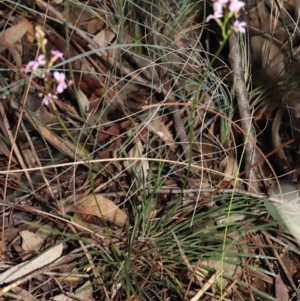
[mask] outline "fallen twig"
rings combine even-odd
[[[234,33],[232,33],[229,38],[229,46],[230,48],[229,57],[231,65],[234,75],[234,86],[235,92],[237,96],[238,106],[241,119],[241,126],[243,129],[248,134],[252,141],[256,141],[254,128],[252,124],[252,119],[249,106],[248,92],[246,87],[243,68],[242,65],[241,51],[239,46],[238,35]],[[256,160],[256,156],[255,145],[251,143],[247,137],[245,137],[245,167],[252,166]],[[257,166],[253,166],[246,174],[249,181],[249,189],[253,191],[259,191],[258,183],[257,178],[258,171],[257,170]]]

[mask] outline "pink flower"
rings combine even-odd
[[[243,6],[244,7],[245,4],[246,3],[238,0],[230,0],[229,9],[229,10],[235,14],[237,14],[240,10]]]
[[[37,26],[36,29],[35,36],[37,39],[42,38],[46,35],[45,34],[43,30],[42,30],[40,26]]]
[[[62,73],[55,71],[53,74],[54,77],[57,82],[57,84],[58,84],[56,89],[58,93],[62,93],[67,87],[67,85],[65,81],[65,75],[66,74]]]
[[[229,0],[216,0],[215,2],[214,0],[213,7],[215,4],[223,6],[224,4],[228,3]]]
[[[222,17],[223,17],[223,12],[221,11],[222,12],[218,11],[215,11],[213,15],[210,15],[206,18],[206,22],[208,22],[212,19],[216,20]]]
[[[213,3],[214,14],[222,14],[223,16],[223,3],[217,1]]]
[[[41,47],[45,47],[48,41],[46,38],[44,38],[41,43]]]
[[[30,61],[26,66],[24,72],[27,73],[32,70],[36,70],[39,66],[37,62],[35,61]]]
[[[51,60],[53,63],[59,59],[61,59],[63,62],[64,58],[64,54],[61,52],[57,50],[51,50],[51,56],[52,54]]]
[[[38,69],[41,66],[45,65],[46,62],[44,54],[40,54],[42,55],[39,55],[35,61],[31,61],[27,64],[25,69],[24,72],[26,73],[30,71],[34,71]]]
[[[36,61],[38,62],[39,66],[42,66],[46,64],[45,56],[46,55],[42,54],[38,56]]]
[[[43,99],[42,104],[47,106],[51,103],[53,99],[57,99],[57,96],[50,93],[46,95],[45,95]]]
[[[244,33],[246,32],[245,26],[246,28],[246,22],[240,22],[237,20],[236,20],[233,25],[233,27],[234,31]]]
[[[207,17],[206,22],[208,22],[212,19],[216,20],[222,17],[223,17],[223,5],[229,2],[227,1],[229,0],[215,0],[213,4],[214,14]]]

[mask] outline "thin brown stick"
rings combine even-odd
[[[240,116],[241,118],[241,126],[251,139],[252,141],[256,141],[254,128],[252,124],[252,119],[249,104],[248,93],[245,82],[241,53],[237,34],[232,33],[229,38],[229,46],[230,48],[229,57],[231,65],[234,75],[234,87],[237,98]],[[253,165],[256,160],[256,153],[255,146],[245,135],[245,164],[246,168]],[[258,182],[257,183],[258,175],[258,171],[257,166],[250,168],[250,170],[245,174],[249,181],[249,188],[253,191],[259,191]]]

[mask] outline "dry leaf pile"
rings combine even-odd
[[[214,49],[209,28],[204,39],[202,35],[203,2],[187,1],[186,6],[181,6],[175,1],[160,1],[156,4],[126,2],[121,12],[114,1],[27,1],[0,3],[0,67],[2,71],[0,77],[0,189],[2,220],[0,295],[13,301],[18,297],[29,300],[143,300],[146,293],[154,300],[189,300],[195,295],[204,300],[233,296],[237,301],[258,298],[286,300],[299,297],[295,282],[298,278],[299,262],[295,244],[289,249],[291,238],[273,226],[269,232],[260,233],[256,226],[273,222],[267,211],[272,207],[263,203],[264,194],[247,192],[249,183],[240,169],[241,137],[248,135],[238,122],[233,121],[235,101],[230,85],[234,84],[230,68],[222,63],[218,70],[207,70],[210,51]],[[288,150],[279,147],[294,135],[290,127],[282,125],[289,112],[295,128],[299,128],[297,92],[285,93],[284,86],[296,69],[285,61],[286,42],[290,39],[294,43],[291,57],[296,60],[297,35],[282,29],[283,25],[293,27],[287,20],[269,21],[277,11],[252,2],[249,11],[253,68],[259,64],[265,72],[268,83],[276,83],[277,90],[286,94],[282,100],[285,105],[275,112],[278,106],[268,105],[261,92],[262,101],[253,100],[253,105],[273,118],[271,143],[278,151],[276,156],[288,171],[295,167],[291,159],[295,154],[295,148]],[[68,79],[68,89],[55,100],[57,111],[42,104],[42,97],[48,95],[42,78],[24,73],[24,67],[40,53],[35,40],[35,25],[41,25],[48,40],[47,51],[58,50],[65,54],[65,61],[55,64],[52,69],[65,72]],[[272,175],[272,165],[265,169],[263,147],[260,156],[258,187],[264,189],[266,176]],[[284,17],[291,21],[291,11],[296,12],[295,5],[284,1]],[[239,196],[233,203],[233,212],[228,214],[227,205],[234,190]],[[263,248],[273,244],[275,251],[283,244],[285,249],[280,254]],[[225,255],[213,257],[212,246]],[[257,128],[262,127],[266,119],[256,119]],[[194,257],[191,261],[186,248],[189,244]],[[225,225],[229,225],[228,234],[224,235]],[[226,293],[219,290],[228,286]],[[270,38],[268,31],[276,33]]]

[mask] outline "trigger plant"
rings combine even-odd
[[[57,99],[57,94],[59,94],[66,90],[68,86],[66,80],[65,73],[56,71],[55,70],[53,74],[49,71],[53,65],[57,60],[64,61],[64,54],[57,50],[52,50],[50,56],[47,56],[47,52],[46,47],[48,41],[45,37],[45,33],[40,26],[37,25],[35,35],[37,44],[42,53],[37,56],[36,60],[29,62],[26,66],[24,70],[25,73],[31,72],[35,75],[39,76],[44,79],[45,88],[48,94],[44,96],[43,100],[43,104],[47,106],[51,103],[53,103],[52,100]],[[53,109],[56,111],[54,104],[53,105]]]
[[[44,97],[42,101],[43,105],[47,106],[51,105],[54,112],[61,125],[70,139],[82,150],[85,156],[88,161],[88,155],[85,148],[81,145],[78,142],[72,135],[61,118],[55,105],[55,100],[58,100],[58,95],[64,92],[68,87],[66,76],[64,72],[57,71],[52,72],[51,69],[56,61],[64,61],[64,54],[57,50],[51,50],[49,55],[48,55],[46,47],[48,41],[43,30],[40,26],[36,26],[35,31],[35,37],[39,48],[42,53],[37,56],[35,60],[27,63],[24,70],[25,73],[31,72],[33,75],[38,76],[44,80],[44,87],[47,93]]]

